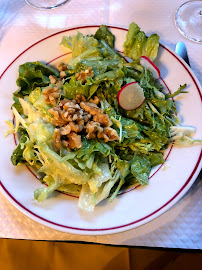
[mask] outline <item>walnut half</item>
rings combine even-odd
[[[49,86],[45,88],[42,93],[44,97],[45,102],[48,104],[50,104],[54,106],[57,104],[57,100],[59,97],[61,93],[61,89],[60,89],[57,87],[56,87]]]
[[[119,140],[119,137],[115,129],[114,129],[110,127],[105,127],[103,130],[103,132],[99,132],[97,135],[97,137],[101,139],[102,138],[103,138],[105,142]]]

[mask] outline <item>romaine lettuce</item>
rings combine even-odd
[[[133,23],[130,24],[128,32],[126,37],[126,41],[125,41],[123,46],[124,48],[124,54],[134,60],[138,60],[142,55],[149,57],[153,62],[157,56],[159,45],[159,37],[156,33],[147,38],[144,32],[140,30],[139,26],[133,22]]]
[[[94,36],[97,40],[103,40],[108,43],[108,45],[112,48],[114,48],[115,37],[108,29],[106,25],[101,25],[97,31],[96,32]]]

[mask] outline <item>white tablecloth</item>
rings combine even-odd
[[[72,0],[64,6],[55,10],[45,11],[41,11],[34,9],[29,6],[22,0],[0,0],[0,75],[5,69],[20,52],[37,40],[49,35],[62,29],[80,25],[94,25],[105,24],[127,28],[130,23],[134,20],[147,34],[154,33],[159,34],[161,42],[173,49],[178,41],[183,41],[187,46],[191,67],[202,85],[202,45],[190,41],[184,38],[177,30],[174,21],[175,11],[185,0],[172,0],[168,1],[154,0],[128,0],[124,1],[118,0]],[[147,224],[130,231],[112,235],[98,236],[79,236],[61,232],[45,227],[29,218],[23,214],[18,210],[0,193],[0,237],[7,238],[49,240],[83,241],[119,245],[180,248],[202,249],[202,239],[200,233],[202,217],[201,212],[202,201],[201,198],[202,193],[201,174],[188,193],[173,207],[168,211],[156,219]]]

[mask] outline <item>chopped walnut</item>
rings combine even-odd
[[[74,112],[76,110],[80,110],[80,107],[78,103],[77,105],[75,100],[71,100],[73,101],[69,101],[64,104],[63,107],[64,110],[74,109]]]
[[[105,141],[105,142],[117,140],[119,140],[119,137],[115,129],[114,129],[110,127],[105,127],[103,130],[103,132],[98,132],[97,137],[101,139],[102,137]]]
[[[78,104],[80,104],[81,100],[82,101],[86,102],[86,99],[83,95],[79,94],[78,94],[75,99]]]
[[[52,116],[53,114],[52,122],[55,126],[59,126],[60,127],[66,124],[68,122],[62,117],[63,113],[62,115],[63,110],[62,112],[59,108],[56,107],[54,107],[48,110],[48,111]]]
[[[74,132],[73,132],[68,135],[67,136],[68,140],[67,144],[68,142],[68,147],[72,149],[76,148],[80,148],[82,147],[81,136],[82,135],[79,135]]]
[[[96,138],[96,132],[100,132],[101,133],[103,132],[103,128],[100,125],[100,123],[92,121],[91,121],[87,123],[86,128],[87,136],[85,136],[89,139],[92,139]]]
[[[62,135],[66,135],[70,134],[71,130],[71,128],[69,124],[68,124],[64,126],[59,129],[61,135],[64,136]]]
[[[77,124],[82,127],[82,131],[85,127],[85,123],[83,119],[82,119],[78,121],[77,120]]]
[[[76,80],[82,81],[81,82],[82,84],[86,83],[87,79],[87,77],[93,77],[94,75],[94,71],[93,73],[92,67],[87,67],[89,68],[84,71],[82,71],[80,72],[75,74],[75,76]]]
[[[82,116],[83,116],[83,119],[86,124],[91,118],[92,116],[90,113],[84,112]]]
[[[57,100],[59,97],[61,93],[61,90],[57,87],[53,87],[49,86],[45,88],[42,93],[44,97],[46,103],[49,104],[53,105],[54,107],[57,103]]]
[[[72,122],[73,120],[73,114],[69,114],[69,112],[64,110],[61,112],[61,116],[64,121],[66,121],[66,123]]]
[[[82,120],[83,120],[84,117],[83,112],[82,110],[78,110],[80,111],[76,111],[75,114],[74,114],[72,119],[74,119],[72,120],[78,122]]]
[[[56,84],[57,80],[57,77],[52,75],[49,76],[50,82],[52,84]]]
[[[60,128],[59,130],[62,136],[63,135],[67,135],[71,133],[71,132],[75,132],[77,133],[82,131],[84,127],[85,126],[81,124],[83,123],[75,124],[74,122],[70,122],[70,123]]]
[[[83,130],[83,126],[80,124],[75,124],[74,122],[70,122],[69,125],[71,129],[71,131],[76,132],[77,133],[82,131]]]
[[[72,101],[70,100],[65,98],[61,100],[60,101],[59,105],[62,109],[64,107],[62,106],[66,103]]]
[[[60,71],[60,77],[62,80],[65,76],[66,78],[66,74],[65,71]]]
[[[60,63],[58,66],[58,70],[61,72],[62,71],[64,71],[68,69],[68,65],[64,63]]]
[[[69,147],[69,143],[68,140],[62,140],[61,143],[64,147]]]
[[[92,103],[96,104],[97,106],[100,102],[100,100],[96,95],[93,100],[92,97],[89,101]]]
[[[103,112],[101,108],[100,108],[95,104],[90,102],[86,102],[82,101],[80,104],[81,108],[85,109],[84,110],[92,115],[95,115]]]
[[[62,83],[62,77],[58,78],[56,76],[52,75],[49,76],[50,82],[50,84],[55,84],[59,89],[61,87]],[[66,74],[65,75],[66,77]]]
[[[100,113],[93,116],[93,121],[98,122],[102,125],[102,126],[107,127],[111,126],[112,124],[111,120],[110,120],[108,115],[103,113]]]
[[[93,139],[97,138],[104,139],[106,142],[120,139],[117,133],[113,128],[109,128],[112,124],[107,114],[104,114],[102,109],[96,105],[100,104],[99,103],[99,97],[94,97],[93,102],[87,102],[83,95],[77,95],[75,99],[71,100],[65,99],[61,100],[57,106],[49,109],[49,113],[53,115],[52,122],[57,127],[54,131],[53,139],[55,140],[53,145],[56,150],[60,150],[61,146],[68,147],[72,149],[82,147],[81,136],[79,133],[85,131],[87,139]]]

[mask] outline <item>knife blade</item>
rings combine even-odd
[[[183,42],[178,42],[176,45],[175,51],[186,63],[190,66],[188,55],[187,51],[186,46]]]

